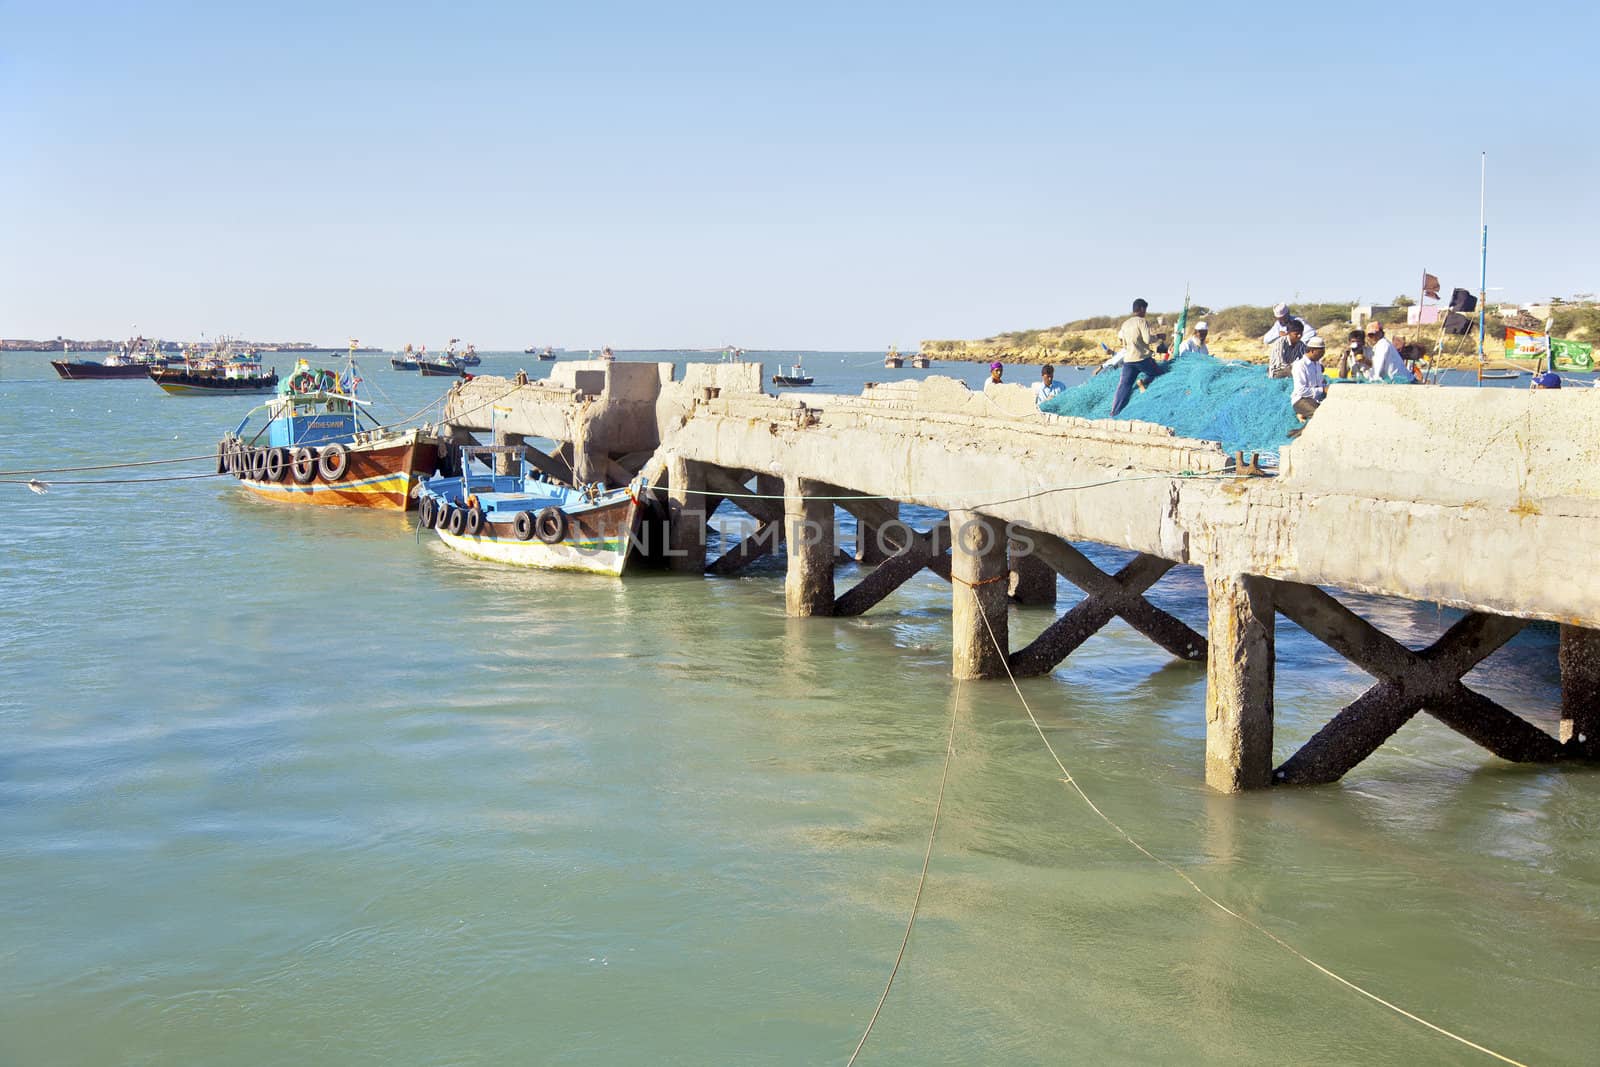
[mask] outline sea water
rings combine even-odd
[[[952,720],[954,752],[918,924],[861,1063],[1242,1062],[1485,1063],[1481,1055],[1357,995],[1214,907],[1119,837],[1064,784],[1009,683],[950,680],[950,588],[926,572],[860,619],[785,619],[780,560],[725,580],[645,574],[614,580],[506,569],[457,557],[401,516],[260,503],[223,477],[135,484],[131,480],[211,471],[207,462],[61,476],[47,495],[0,483],[0,1063],[23,1064],[842,1064],[859,1038],[898,951],[927,840]],[[1116,622],[1022,693],[1074,777],[1108,816],[1219,899],[1353,982],[1449,1029],[1529,1063],[1591,1063],[1600,1033],[1600,771],[1578,767],[1510,766],[1421,715],[1336,786],[1222,796],[1203,787],[1204,666],[1178,662]],[[168,397],[147,382],[58,382],[42,355],[0,355],[0,470],[206,455],[254,400]],[[1283,619],[1279,621],[1275,755],[1283,759],[1372,681]],[[1558,691],[1553,628],[1535,625],[1469,675],[1471,685],[1551,731]],[[1393,636],[1422,648],[1455,617],[1432,606],[1350,596],[1347,602]],[[422,408],[448,385],[366,360],[363,370],[380,416]],[[875,354],[805,354],[820,391],[924,373],[884,370]],[[1180,567],[1152,597],[1195,626],[1204,626],[1204,590],[1196,571]],[[486,355],[483,373],[549,372],[526,356]],[[1040,608],[1014,610],[1016,645],[1054,617]]]

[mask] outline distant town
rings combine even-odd
[[[60,337],[51,340],[23,339],[0,339],[0,351],[35,352],[94,352],[117,351],[126,341],[105,339],[82,340]],[[287,342],[230,339],[234,348],[251,349],[262,353],[279,352],[313,354],[347,351],[345,346],[327,347],[303,341]],[[186,348],[204,348],[213,342],[158,341],[149,343],[159,351],[178,352]],[[380,351],[375,348],[357,348],[361,352]]]

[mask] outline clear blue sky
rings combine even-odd
[[[1479,151],[1489,154],[1490,285],[1523,299],[1600,289],[1600,155],[1593,132],[1600,22],[1593,5],[998,4],[226,3],[0,3],[0,336],[207,334],[438,346],[458,335],[486,349],[531,344],[869,348],[1043,325],[1123,309],[1134,295],[1174,308],[1189,281],[1197,301],[1217,305],[1299,298],[1381,300],[1415,288],[1422,268],[1476,289]]]

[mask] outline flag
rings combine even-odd
[[[1576,372],[1588,372],[1596,369],[1594,354],[1594,347],[1592,343],[1556,339],[1551,341],[1551,352],[1553,368],[1559,371]]]
[[[1169,358],[1176,355],[1179,347],[1184,339],[1186,330],[1190,304],[1189,290],[1187,286],[1182,310],[1178,318],[1173,342],[1168,354]]]
[[[1428,273],[1425,271],[1423,275],[1422,289],[1424,298],[1439,299],[1441,286],[1437,277]]]
[[[1506,359],[1537,360],[1542,359],[1547,351],[1547,336],[1541,332],[1523,329],[1507,325],[1505,337],[1505,355]]]

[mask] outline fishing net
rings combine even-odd
[[[1289,442],[1289,432],[1299,425],[1291,409],[1292,379],[1270,379],[1261,365],[1225,361],[1191,352],[1157,364],[1157,374],[1145,392],[1136,390],[1117,418],[1155,423],[1172,428],[1180,436],[1220,442],[1226,451],[1276,451]],[[1120,374],[1118,367],[1110,369],[1044,403],[1041,409],[1058,415],[1092,419],[1108,419]]]

